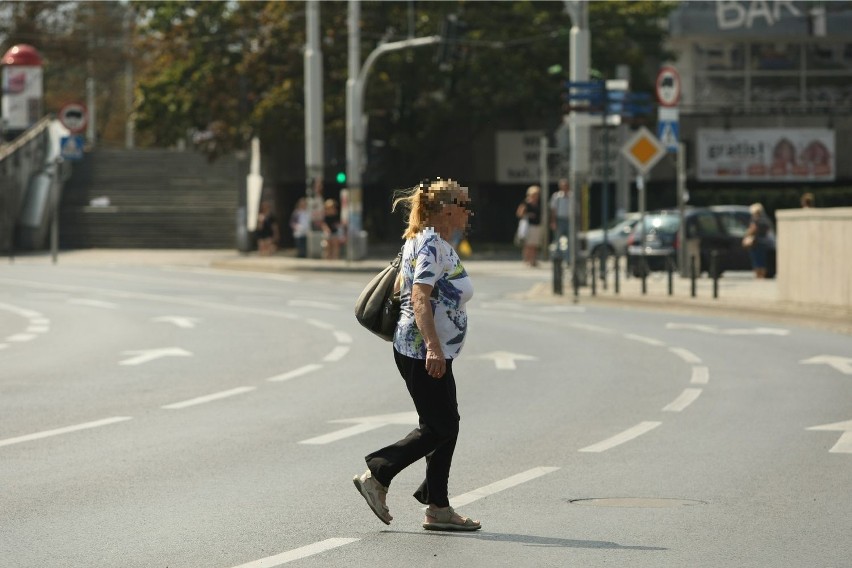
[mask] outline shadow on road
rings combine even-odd
[[[451,538],[470,538],[487,541],[504,542],[514,542],[534,546],[597,549],[631,550],[654,551],[663,551],[669,549],[660,547],[636,546],[627,546],[612,542],[604,541],[580,540],[507,533],[473,532],[466,533],[456,532],[444,532],[432,531],[428,532],[398,531],[385,530],[381,533],[394,534],[406,534],[423,536]]]

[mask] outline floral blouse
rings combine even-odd
[[[426,359],[426,347],[424,339],[415,322],[412,300],[412,290],[415,282],[434,286],[430,300],[436,329],[444,355],[447,359],[454,359],[461,351],[467,331],[467,315],[464,304],[473,296],[473,285],[455,250],[431,228],[427,228],[404,244],[401,267],[402,281],[400,290],[401,304],[401,313],[394,337],[394,348],[400,353],[412,358]]]

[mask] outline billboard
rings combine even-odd
[[[4,65],[2,69],[2,115],[5,122],[5,128],[9,130],[25,130],[37,122],[41,117],[41,107],[43,94],[42,83],[42,67],[36,66]]]
[[[697,132],[697,176],[699,181],[745,181],[750,182],[833,181],[836,175],[835,152],[835,135],[833,130],[821,128],[771,128],[735,129],[699,128]]]

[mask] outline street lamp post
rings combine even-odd
[[[357,247],[357,258],[363,258],[366,254],[366,242],[362,242],[362,220],[363,210],[362,187],[362,173],[366,164],[365,138],[363,124],[363,98],[367,76],[373,64],[383,54],[404,49],[436,44],[443,40],[440,36],[431,36],[409,39],[381,44],[371,52],[361,67],[360,62],[360,35],[358,26],[360,18],[360,0],[350,0],[348,21],[349,41],[349,77],[347,81],[346,126],[346,175],[349,200],[348,211],[348,237],[347,256],[348,260],[355,260]]]

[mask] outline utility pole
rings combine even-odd
[[[322,58],[320,39],[320,9],[318,0],[308,0],[307,5],[306,31],[307,41],[304,52],[305,135],[306,198],[312,221],[315,211],[322,207],[322,203],[318,203],[322,196],[318,195],[317,188],[322,187],[324,170],[323,105]],[[312,238],[309,230],[307,246],[308,258],[318,258],[322,255],[320,240]]]

